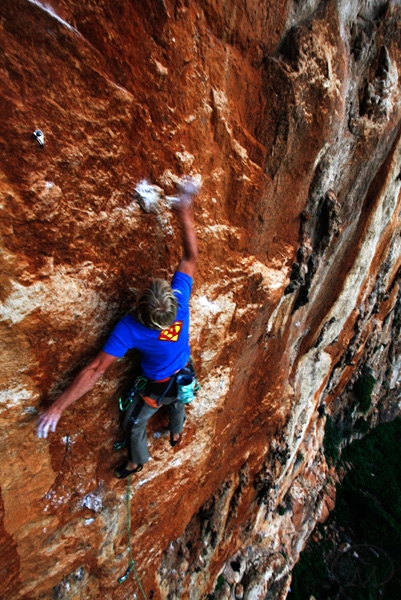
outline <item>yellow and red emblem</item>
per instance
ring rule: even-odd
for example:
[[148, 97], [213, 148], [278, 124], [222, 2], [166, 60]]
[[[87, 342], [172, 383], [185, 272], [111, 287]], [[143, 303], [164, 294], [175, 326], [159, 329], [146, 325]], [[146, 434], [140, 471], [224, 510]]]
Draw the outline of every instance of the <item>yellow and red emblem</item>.
[[169, 341], [174, 342], [178, 341], [180, 333], [182, 329], [183, 322], [181, 321], [175, 321], [169, 328], [161, 331], [158, 339], [162, 341]]

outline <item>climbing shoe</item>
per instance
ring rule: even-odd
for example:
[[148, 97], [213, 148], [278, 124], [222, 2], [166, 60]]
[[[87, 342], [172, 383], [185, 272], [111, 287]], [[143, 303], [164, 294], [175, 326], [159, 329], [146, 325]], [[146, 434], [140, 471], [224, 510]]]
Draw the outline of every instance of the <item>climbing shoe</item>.
[[179, 438], [175, 440], [173, 437], [174, 434], [172, 434], [171, 433], [169, 442], [172, 447], [174, 447], [178, 444], [179, 444], [181, 436], [179, 436]]
[[140, 472], [143, 468], [143, 465], [138, 465], [135, 469], [131, 470], [130, 470], [126, 468], [128, 463], [128, 461], [126, 461], [123, 463], [118, 467], [114, 470], [114, 476], [119, 479], [125, 478], [126, 477], [131, 474]]

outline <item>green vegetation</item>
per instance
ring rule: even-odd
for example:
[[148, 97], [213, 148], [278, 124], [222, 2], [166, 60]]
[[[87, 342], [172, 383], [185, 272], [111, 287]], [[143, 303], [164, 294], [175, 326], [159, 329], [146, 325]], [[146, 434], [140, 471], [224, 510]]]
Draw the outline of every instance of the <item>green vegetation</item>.
[[[318, 543], [309, 543], [304, 551], [301, 555], [300, 560], [295, 567], [292, 576], [291, 592], [288, 597], [290, 600], [309, 600], [311, 595], [314, 595], [317, 600], [326, 600], [323, 595], [319, 595], [320, 590], [325, 588], [325, 584], [329, 579], [329, 570], [327, 562], [325, 558], [325, 552], [330, 552], [335, 545], [327, 541], [324, 546], [322, 542]], [[320, 524], [317, 529], [321, 529]]]
[[339, 457], [339, 447], [343, 437], [340, 430], [336, 426], [331, 416], [327, 414], [326, 422], [323, 445], [324, 449], [324, 453], [327, 461], [330, 462], [330, 458], [335, 463]]
[[353, 391], [358, 401], [358, 408], [364, 415], [368, 412], [371, 406], [371, 396], [376, 380], [372, 374], [371, 370], [367, 367], [362, 373], [355, 383], [353, 387]]
[[220, 590], [224, 583], [225, 583], [225, 579], [223, 575], [221, 573], [218, 577], [217, 582], [215, 589], [215, 591], [216, 591]]
[[216, 585], [213, 593], [207, 595], [207, 600], [214, 600], [215, 596], [214, 592], [218, 592], [222, 587], [226, 581], [223, 575], [221, 574], [220, 574], [217, 579]]
[[401, 468], [401, 417], [393, 422], [379, 426], [363, 439], [355, 442], [343, 451], [342, 463], [352, 465], [337, 493], [336, 507], [324, 526], [318, 526], [316, 531], [323, 539], [308, 544], [293, 572], [292, 591], [288, 599], [308, 600], [312, 594], [318, 600], [378, 600], [383, 598], [394, 600], [401, 598]]
[[370, 428], [369, 422], [362, 418], [358, 418], [355, 423], [355, 430], [360, 433], [364, 435], [368, 433]]

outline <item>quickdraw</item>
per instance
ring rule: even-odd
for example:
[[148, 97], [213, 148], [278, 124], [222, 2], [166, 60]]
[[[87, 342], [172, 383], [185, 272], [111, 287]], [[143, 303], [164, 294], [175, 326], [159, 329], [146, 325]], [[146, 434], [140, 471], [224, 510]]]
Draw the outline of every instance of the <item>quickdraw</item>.
[[137, 378], [132, 389], [129, 392], [126, 397], [119, 397], [119, 406], [121, 411], [125, 412], [129, 407], [133, 401], [136, 394], [141, 391], [146, 387], [148, 381], [145, 377], [140, 375]]

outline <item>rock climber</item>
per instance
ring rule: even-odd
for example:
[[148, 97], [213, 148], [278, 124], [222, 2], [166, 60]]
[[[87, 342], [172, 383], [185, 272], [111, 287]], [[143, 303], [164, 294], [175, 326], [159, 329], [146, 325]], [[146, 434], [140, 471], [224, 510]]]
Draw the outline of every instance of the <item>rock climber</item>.
[[192, 199], [200, 190], [195, 180], [188, 178], [181, 185], [177, 199], [173, 204], [180, 223], [183, 246], [183, 257], [174, 274], [171, 284], [161, 279], [152, 279], [149, 284], [137, 297], [132, 312], [118, 322], [100, 353], [88, 365], [82, 369], [72, 383], [45, 412], [40, 415], [37, 424], [37, 434], [39, 438], [46, 438], [49, 431], [54, 432], [64, 410], [90, 390], [114, 362], [133, 347], [141, 352], [141, 380], [146, 386], [140, 390], [134, 388], [132, 402], [124, 413], [123, 422], [129, 458], [114, 471], [116, 478], [122, 478], [140, 471], [149, 459], [146, 437], [146, 427], [149, 419], [161, 405], [168, 405], [170, 416], [170, 445], [178, 444], [185, 420], [185, 404], [177, 400], [177, 373], [191, 370], [189, 339], [189, 302], [198, 253], [197, 239], [192, 216]]

